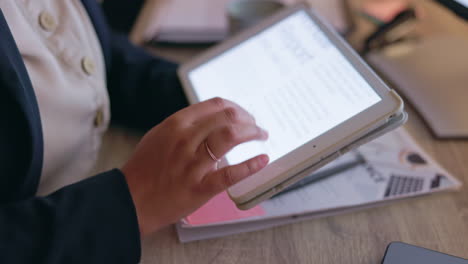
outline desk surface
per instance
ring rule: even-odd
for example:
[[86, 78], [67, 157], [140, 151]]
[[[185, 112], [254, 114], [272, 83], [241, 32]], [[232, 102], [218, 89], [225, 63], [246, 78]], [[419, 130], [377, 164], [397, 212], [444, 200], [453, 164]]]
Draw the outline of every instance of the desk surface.
[[[142, 263], [358, 263], [379, 264], [387, 244], [393, 241], [401, 241], [468, 258], [468, 140], [450, 140], [440, 141], [433, 138], [426, 126], [412, 108], [408, 107], [410, 118], [405, 126], [415, 138], [421, 146], [464, 184], [460, 191], [430, 195], [393, 203], [389, 205], [342, 215], [307, 221], [275, 228], [221, 238], [184, 244], [179, 243], [173, 225], [144, 239], [142, 243], [143, 249]], [[117, 128], [112, 128], [105, 136], [103, 146], [96, 170], [100, 171], [121, 166], [130, 155], [140, 136]], [[182, 61], [198, 52], [200, 48], [176, 50], [162, 47], [152, 51], [178, 61]]]
[[[409, 108], [410, 120], [405, 126], [423, 147], [430, 154], [464, 183], [463, 188], [459, 192], [442, 193], [405, 200], [388, 205], [347, 214], [302, 222], [260, 231], [236, 235], [222, 238], [184, 244], [178, 243], [174, 227], [169, 227], [143, 240], [143, 252], [142, 263], [297, 263], [379, 263], [387, 244], [393, 241], [401, 241], [468, 258], [468, 141], [439, 141], [434, 139], [415, 112]], [[98, 165], [98, 171], [121, 166], [130, 154], [139, 137], [121, 129], [113, 128], [106, 134]]]

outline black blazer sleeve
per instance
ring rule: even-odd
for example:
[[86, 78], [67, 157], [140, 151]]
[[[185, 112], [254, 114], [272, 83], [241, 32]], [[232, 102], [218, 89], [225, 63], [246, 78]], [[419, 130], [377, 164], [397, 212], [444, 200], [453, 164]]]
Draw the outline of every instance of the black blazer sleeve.
[[110, 97], [112, 118], [113, 122], [119, 123], [129, 127], [147, 130], [178, 110], [188, 105], [187, 101], [180, 82], [177, 76], [177, 65], [163, 59], [152, 56], [142, 49], [131, 44], [126, 36], [111, 33], [111, 40], [112, 62], [108, 76], [108, 88]]
[[113, 170], [64, 188], [46, 197], [36, 197], [8, 204], [0, 204], [0, 263], [138, 263], [140, 256], [140, 241], [137, 221], [134, 207], [123, 174], [118, 170]]

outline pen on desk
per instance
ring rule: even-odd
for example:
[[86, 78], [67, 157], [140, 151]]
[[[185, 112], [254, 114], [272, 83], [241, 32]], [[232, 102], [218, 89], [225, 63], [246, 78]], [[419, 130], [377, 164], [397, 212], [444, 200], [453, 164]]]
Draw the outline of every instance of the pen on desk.
[[337, 174], [342, 172], [353, 168], [359, 165], [364, 163], [365, 161], [361, 155], [358, 155], [358, 159], [356, 160], [341, 164], [337, 166], [314, 173], [309, 176], [286, 188], [282, 191], [271, 197], [271, 198], [275, 198], [282, 195], [301, 188], [321, 180]]

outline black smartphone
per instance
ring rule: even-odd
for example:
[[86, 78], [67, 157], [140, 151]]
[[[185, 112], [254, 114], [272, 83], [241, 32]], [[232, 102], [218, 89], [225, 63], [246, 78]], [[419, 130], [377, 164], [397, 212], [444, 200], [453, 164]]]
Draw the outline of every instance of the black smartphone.
[[408, 244], [400, 242], [391, 242], [388, 246], [384, 257], [381, 264], [468, 264], [468, 260], [431, 250]]

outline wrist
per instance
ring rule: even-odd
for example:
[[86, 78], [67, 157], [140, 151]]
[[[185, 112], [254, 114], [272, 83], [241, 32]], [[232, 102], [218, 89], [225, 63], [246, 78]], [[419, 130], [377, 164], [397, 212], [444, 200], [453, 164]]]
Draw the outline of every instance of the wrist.
[[145, 182], [141, 177], [137, 169], [132, 169], [131, 166], [125, 165], [121, 170], [126, 180], [132, 200], [134, 205], [139, 228], [140, 234], [141, 236], [145, 236], [160, 229], [163, 226], [157, 222], [159, 222], [156, 215], [153, 214], [159, 213], [152, 210], [154, 201], [151, 200], [151, 195], [145, 195], [149, 183], [144, 184]]

